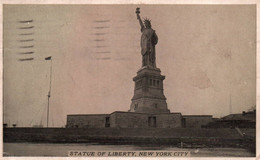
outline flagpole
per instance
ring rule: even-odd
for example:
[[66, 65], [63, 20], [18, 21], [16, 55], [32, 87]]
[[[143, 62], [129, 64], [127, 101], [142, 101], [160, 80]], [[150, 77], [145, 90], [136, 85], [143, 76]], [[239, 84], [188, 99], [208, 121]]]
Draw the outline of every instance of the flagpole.
[[52, 73], [52, 58], [51, 57], [48, 57], [44, 59], [46, 60], [50, 60], [51, 61], [50, 70], [50, 76], [49, 91], [47, 97], [48, 97], [47, 112], [47, 127], [48, 129], [49, 117], [49, 103], [51, 95], [51, 87]]

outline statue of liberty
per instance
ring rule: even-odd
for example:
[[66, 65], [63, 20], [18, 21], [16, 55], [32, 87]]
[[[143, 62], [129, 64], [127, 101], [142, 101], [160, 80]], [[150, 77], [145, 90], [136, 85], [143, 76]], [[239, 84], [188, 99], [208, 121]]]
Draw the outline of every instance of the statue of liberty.
[[141, 28], [142, 35], [141, 38], [141, 45], [142, 63], [142, 67], [146, 66], [156, 68], [156, 64], [155, 45], [157, 44], [158, 40], [158, 38], [155, 32], [156, 31], [151, 28], [151, 22], [149, 19], [145, 18], [143, 22], [142, 21], [139, 14], [140, 14], [140, 8], [137, 8], [136, 10], [137, 18], [139, 21]]

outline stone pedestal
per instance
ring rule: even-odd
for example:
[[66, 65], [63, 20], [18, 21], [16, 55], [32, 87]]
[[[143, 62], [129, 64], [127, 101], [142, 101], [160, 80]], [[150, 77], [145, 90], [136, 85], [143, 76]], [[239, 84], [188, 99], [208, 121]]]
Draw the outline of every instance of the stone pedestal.
[[155, 68], [147, 66], [146, 66], [142, 68], [137, 72], [137, 76], [132, 79], [135, 83], [134, 95], [132, 99], [132, 101], [129, 112], [146, 113], [170, 113], [170, 111], [167, 107], [166, 98], [164, 95], [163, 90], [163, 81], [165, 78], [165, 76], [161, 75], [161, 72], [159, 68]]

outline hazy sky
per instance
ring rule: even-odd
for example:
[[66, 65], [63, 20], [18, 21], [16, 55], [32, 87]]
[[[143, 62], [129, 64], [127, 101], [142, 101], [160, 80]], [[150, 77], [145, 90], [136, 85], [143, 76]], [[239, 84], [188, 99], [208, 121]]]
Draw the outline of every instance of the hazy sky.
[[[67, 114], [93, 114], [110, 113], [114, 111], [127, 111], [130, 107], [134, 89], [134, 83], [132, 79], [141, 65], [140, 40], [141, 35], [140, 28], [135, 12], [136, 7], [141, 7], [141, 17], [149, 17], [152, 21], [152, 28], [156, 30], [159, 40], [156, 47], [157, 65], [166, 77], [164, 81], [164, 92], [167, 99], [168, 108], [173, 112], [180, 112], [184, 114], [207, 114], [219, 117], [229, 114], [231, 101], [232, 113], [240, 113], [256, 104], [256, 5], [250, 5], [4, 5], [4, 121], [9, 124], [16, 123], [20, 126], [27, 126], [41, 123], [46, 125], [47, 96], [49, 88], [50, 61], [44, 61], [45, 56], [53, 56], [52, 91], [50, 101], [50, 126], [60, 126], [65, 124]], [[33, 61], [19, 61], [19, 59], [34, 57]], [[33, 23], [27, 24], [18, 22], [33, 19]], [[22, 52], [35, 52], [31, 55], [19, 54]], [[19, 35], [30, 32], [34, 34], [25, 36]], [[30, 29], [20, 29], [18, 28], [34, 26]], [[33, 41], [21, 42], [26, 39], [33, 39]], [[32, 48], [20, 48], [24, 46], [32, 46]]]

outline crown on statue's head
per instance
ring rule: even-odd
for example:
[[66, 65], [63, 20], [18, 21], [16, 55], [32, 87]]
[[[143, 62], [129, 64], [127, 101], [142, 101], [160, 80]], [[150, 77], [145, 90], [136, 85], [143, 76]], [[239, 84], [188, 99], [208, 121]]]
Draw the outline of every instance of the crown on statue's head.
[[147, 26], [151, 27], [151, 20], [145, 17], [143, 21], [146, 26], [147, 28]]
[[151, 21], [151, 20], [145, 17], [146, 18], [143, 18], [144, 23], [150, 23]]

